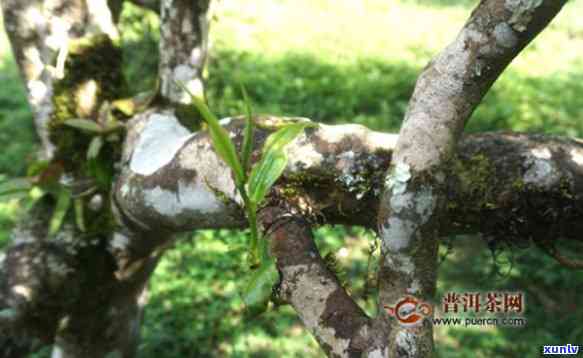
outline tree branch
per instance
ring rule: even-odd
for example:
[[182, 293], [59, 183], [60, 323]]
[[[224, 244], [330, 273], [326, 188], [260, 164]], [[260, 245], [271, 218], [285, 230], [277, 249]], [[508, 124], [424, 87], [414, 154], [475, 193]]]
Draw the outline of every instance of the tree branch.
[[208, 12], [210, 0], [193, 1], [189, 0], [163, 0], [161, 7], [161, 13], [160, 64], [159, 68], [160, 90], [163, 97], [175, 104], [190, 104], [190, 96], [176, 82], [182, 83], [193, 94], [202, 95], [204, 91], [202, 77], [202, 73], [206, 60], [208, 49], [208, 37], [209, 25]]
[[[513, 242], [520, 240], [541, 240], [553, 237], [582, 241], [574, 232], [583, 227], [581, 207], [583, 203], [583, 145], [580, 141], [552, 136], [503, 133], [487, 133], [464, 137], [460, 143], [460, 153], [451, 162], [446, 190], [448, 204], [446, 210], [451, 222], [441, 227], [441, 235], [460, 233], [482, 233], [489, 238]], [[229, 169], [213, 151], [206, 131], [191, 133], [180, 124], [172, 112], [151, 110], [142, 114], [128, 124], [128, 134], [122, 160], [123, 166], [114, 193], [124, 221], [147, 231], [155, 228], [173, 232], [210, 228], [243, 228], [246, 223]], [[378, 206], [385, 171], [389, 168], [397, 139], [396, 135], [371, 131], [360, 125], [322, 125], [300, 136], [287, 147], [289, 163], [273, 193], [295, 204], [316, 223], [375, 226], [373, 213]], [[257, 117], [253, 160], [257, 160], [265, 138], [279, 125], [290, 118]], [[244, 118], [221, 120], [237, 146], [241, 146], [244, 126]]]
[[276, 259], [278, 269], [281, 275], [281, 282], [279, 288], [281, 297], [292, 305], [306, 327], [314, 336], [328, 356], [341, 357], [361, 357], [363, 353], [377, 350], [382, 341], [387, 341], [383, 329], [372, 329], [372, 322], [344, 289], [336, 276], [326, 265], [314, 243], [310, 225], [302, 218], [286, 210], [275, 207], [267, 207], [259, 214], [260, 222], [267, 229], [272, 253]]
[[[443, 223], [447, 223], [446, 205], [448, 166], [452, 159], [466, 122], [489, 88], [517, 54], [552, 20], [566, 2], [561, 0], [521, 1], [515, 0], [483, 0], [472, 13], [471, 17], [453, 42], [430, 62], [419, 78], [409, 105], [394, 154], [392, 166], [388, 171], [385, 192], [380, 203], [378, 225], [382, 243], [381, 249], [380, 306], [391, 306], [408, 294], [428, 302], [434, 295], [437, 276], [437, 243]], [[398, 357], [427, 357], [433, 353], [433, 337], [431, 323], [412, 328], [405, 327], [393, 319], [390, 355]]]

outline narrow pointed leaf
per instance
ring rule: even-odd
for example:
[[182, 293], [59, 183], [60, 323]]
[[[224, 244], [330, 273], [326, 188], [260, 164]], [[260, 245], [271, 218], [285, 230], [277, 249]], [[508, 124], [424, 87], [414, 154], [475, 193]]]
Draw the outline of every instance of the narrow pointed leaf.
[[102, 133], [103, 129], [100, 125], [95, 122], [91, 120], [85, 119], [70, 119], [64, 122], [65, 126], [66, 125], [74, 128], [83, 130], [96, 133]]
[[310, 122], [299, 122], [297, 123], [289, 124], [273, 133], [268, 137], [264, 145], [263, 149], [264, 153], [270, 150], [281, 150], [288, 144], [296, 138], [305, 128], [310, 127], [315, 127], [317, 124]]
[[96, 136], [91, 140], [87, 153], [87, 159], [89, 160], [97, 158], [101, 149], [103, 145], [103, 138], [100, 136]]
[[86, 232], [85, 218], [84, 213], [84, 204], [82, 199], [78, 198], [74, 200], [75, 219], [78, 229], [82, 232]]
[[250, 200], [256, 204], [261, 203], [273, 185], [282, 174], [287, 164], [288, 158], [282, 150], [273, 151], [273, 150], [264, 154], [259, 163], [254, 166], [249, 179], [248, 190]]
[[271, 134], [267, 139], [264, 145], [262, 159], [254, 167], [249, 178], [248, 189], [250, 199], [257, 205], [263, 200], [273, 185], [282, 174], [287, 164], [288, 160], [283, 148], [298, 136], [307, 127], [316, 125], [310, 122], [302, 122], [288, 125]]
[[71, 193], [67, 188], [62, 188], [57, 199], [57, 203], [49, 224], [49, 236], [52, 237], [58, 232], [61, 227], [71, 204], [72, 199], [71, 197]]
[[268, 259], [263, 261], [260, 267], [251, 273], [250, 277], [241, 295], [247, 311], [250, 316], [256, 316], [264, 312], [267, 308], [272, 292], [272, 287], [279, 281], [279, 275], [273, 259]]
[[246, 109], [246, 123], [244, 131], [244, 138], [242, 152], [242, 163], [243, 169], [246, 174], [249, 168], [250, 159], [253, 147], [254, 136], [253, 127], [253, 115], [252, 110], [251, 103], [244, 86], [241, 84], [241, 90], [244, 98]]
[[192, 94], [183, 84], [179, 83], [179, 84], [191, 97], [193, 103], [198, 110], [208, 126], [210, 136], [216, 152], [226, 163], [232, 170], [235, 176], [235, 180], [241, 185], [245, 182], [244, 177], [244, 172], [240, 162], [234, 145], [230, 138], [228, 133], [220, 124], [218, 120], [210, 110], [203, 100]]

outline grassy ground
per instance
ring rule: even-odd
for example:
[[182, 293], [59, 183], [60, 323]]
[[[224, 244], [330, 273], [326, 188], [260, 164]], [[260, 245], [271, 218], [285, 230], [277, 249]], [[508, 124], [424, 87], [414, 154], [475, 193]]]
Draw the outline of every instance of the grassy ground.
[[[237, 89], [240, 81], [247, 87], [257, 112], [307, 116], [319, 121], [333, 123], [357, 122], [378, 130], [393, 131], [398, 129], [417, 75], [430, 58], [450, 41], [463, 24], [475, 2], [467, 0], [350, 1], [314, 0], [257, 0], [253, 2], [222, 0], [217, 8], [212, 29], [212, 54], [208, 70], [208, 93], [212, 107], [223, 116], [242, 112], [243, 103]], [[186, 236], [166, 255], [152, 281], [150, 299], [145, 320], [140, 357], [317, 357], [321, 355], [315, 342], [304, 330], [290, 308], [282, 307], [254, 321], [246, 320], [237, 294], [240, 280], [240, 263], [245, 241], [243, 233], [225, 231], [211, 232], [205, 231]], [[510, 249], [496, 258], [496, 265], [485, 245], [475, 238], [455, 238], [453, 251], [440, 266], [439, 295], [452, 290], [464, 291], [523, 290], [526, 295], [528, 324], [526, 328], [436, 328], [438, 352], [443, 357], [521, 357], [538, 355], [543, 344], [583, 344], [583, 310], [577, 307], [583, 275], [563, 270], [534, 250]], [[570, 2], [559, 17], [512, 65], [496, 84], [470, 122], [469, 131], [498, 130], [534, 131], [583, 137], [583, 60], [583, 17], [583, 3], [579, 0]], [[34, 143], [30, 115], [6, 39], [0, 40], [0, 140], [5, 145], [0, 155], [0, 173], [7, 176], [22, 175]], [[125, 16], [123, 29], [127, 63], [126, 72], [136, 91], [151, 87], [155, 81], [157, 28], [157, 18], [130, 7]], [[362, 297], [369, 247], [374, 238], [358, 228], [326, 228], [318, 230], [318, 242], [324, 252], [336, 252], [353, 293]], [[20, 210], [17, 202], [0, 203], [0, 242], [6, 240], [8, 230]], [[361, 297], [360, 303], [370, 311], [374, 303]]]

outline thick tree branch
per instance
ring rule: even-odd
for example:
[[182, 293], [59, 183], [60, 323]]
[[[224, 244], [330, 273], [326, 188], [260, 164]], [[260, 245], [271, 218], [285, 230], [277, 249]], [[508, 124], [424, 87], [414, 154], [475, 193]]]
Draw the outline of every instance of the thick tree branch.
[[[371, 330], [371, 321], [347, 293], [338, 280], [335, 274], [329, 270], [314, 243], [310, 225], [301, 217], [286, 210], [275, 207], [267, 207], [260, 214], [260, 222], [267, 230], [272, 252], [281, 275], [279, 290], [281, 297], [292, 305], [308, 330], [312, 333], [328, 356], [339, 357], [361, 357], [364, 352], [373, 351], [379, 342], [386, 340], [382, 330]], [[374, 338], [373, 333], [381, 336]]]
[[[409, 105], [394, 154], [392, 166], [387, 176], [386, 189], [380, 203], [378, 225], [382, 240], [382, 257], [380, 281], [380, 306], [391, 306], [407, 295], [414, 295], [427, 302], [434, 294], [437, 275], [437, 241], [441, 232], [440, 225], [447, 222], [446, 209], [448, 170], [466, 121], [494, 82], [512, 60], [554, 17], [567, 0], [483, 0], [473, 12], [470, 18], [455, 40], [428, 65], [419, 78]], [[394, 319], [390, 342], [390, 356], [403, 357], [426, 357], [433, 354], [432, 325], [424, 324], [413, 328], [405, 327]]]
[[[441, 228], [441, 235], [456, 233], [479, 233], [504, 240], [560, 238], [580, 241], [575, 229], [581, 228], [583, 175], [583, 145], [580, 141], [552, 136], [503, 133], [488, 133], [464, 137], [460, 143], [460, 154], [450, 163], [447, 187], [447, 214], [452, 220]], [[127, 139], [122, 161], [122, 173], [116, 185], [115, 195], [123, 220], [145, 230], [160, 228], [170, 232], [209, 228], [240, 228], [246, 225], [238, 196], [228, 168], [214, 152], [206, 132], [191, 133], [181, 125], [171, 111], [149, 111], [129, 123]], [[290, 161], [274, 192], [302, 209], [304, 213], [317, 222], [375, 227], [374, 213], [378, 205], [385, 170], [389, 167], [397, 139], [396, 135], [371, 131], [360, 125], [320, 125], [318, 129], [310, 129], [286, 147]], [[281, 123], [295, 119], [275, 117], [258, 117], [253, 158], [257, 161], [263, 141]], [[221, 120], [237, 145], [242, 143], [243, 118]]]

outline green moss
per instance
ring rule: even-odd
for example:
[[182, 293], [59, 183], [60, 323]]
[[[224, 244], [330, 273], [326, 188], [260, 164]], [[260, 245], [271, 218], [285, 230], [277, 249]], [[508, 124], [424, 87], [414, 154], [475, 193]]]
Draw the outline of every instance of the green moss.
[[[126, 84], [122, 71], [122, 60], [121, 49], [105, 33], [71, 41], [64, 67], [64, 77], [53, 84], [53, 111], [49, 125], [50, 138], [56, 147], [54, 161], [60, 163], [67, 174], [77, 180], [86, 181], [89, 177], [93, 180], [92, 184], [104, 198], [108, 198], [115, 165], [121, 154], [121, 141], [106, 141], [96, 158], [87, 159], [87, 151], [93, 136], [101, 134], [92, 133], [69, 127], [64, 124], [68, 119], [81, 118], [104, 123], [112, 113], [112, 102], [127, 95]], [[114, 222], [112, 214], [109, 210], [101, 210], [99, 215], [93, 215], [86, 223], [88, 234], [110, 232], [113, 228]], [[82, 203], [84, 208], [78, 212], [87, 212], [86, 199]]]
[[459, 181], [459, 191], [460, 191], [473, 198], [478, 205], [482, 207], [492, 207], [490, 200], [490, 188], [492, 188], [493, 181], [496, 176], [495, 169], [486, 156], [482, 154], [477, 154], [466, 160], [454, 159], [452, 168]]
[[67, 171], [74, 174], [82, 169], [89, 140], [91, 136], [81, 131], [64, 126], [64, 122], [73, 118], [83, 118], [97, 120], [98, 114], [103, 104], [124, 96], [126, 89], [126, 84], [121, 71], [122, 63], [121, 50], [107, 35], [101, 34], [72, 41], [69, 47], [68, 55], [64, 69], [64, 77], [54, 83], [53, 112], [49, 127], [51, 139], [56, 146], [56, 160], [62, 161]]
[[515, 179], [512, 184], [513, 189], [520, 191], [524, 190], [525, 186], [524, 180], [523, 179], [519, 177], [520, 178]]

